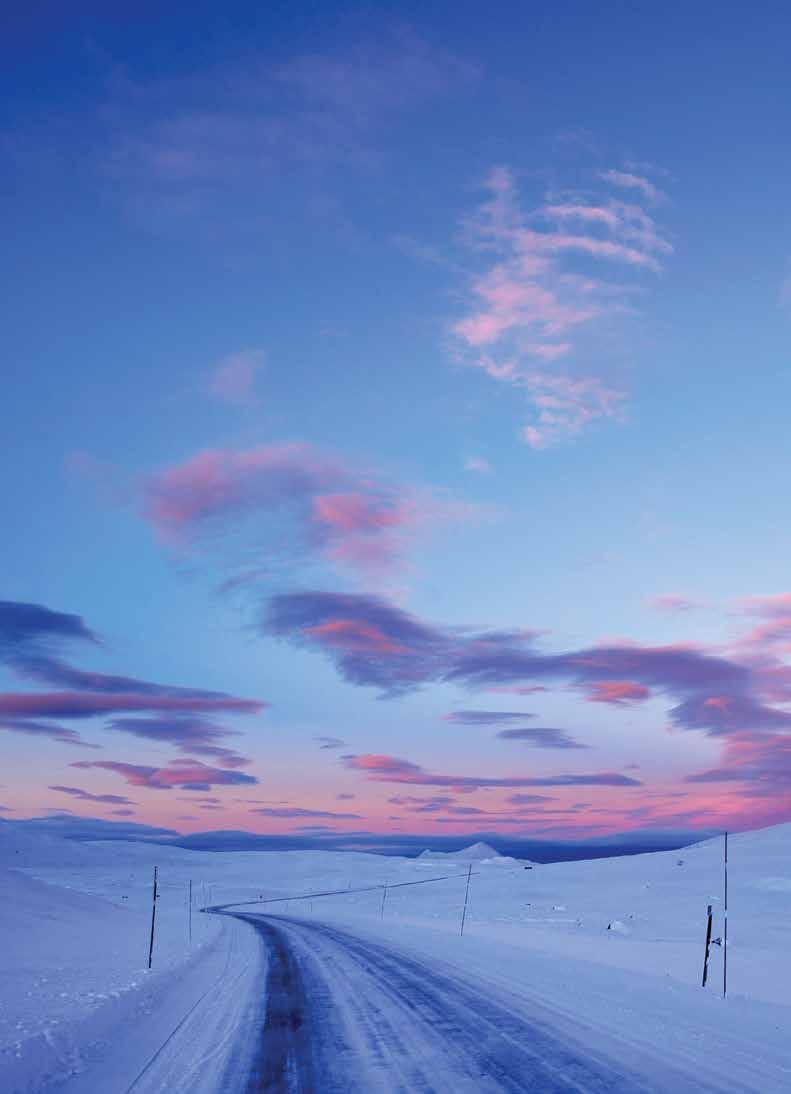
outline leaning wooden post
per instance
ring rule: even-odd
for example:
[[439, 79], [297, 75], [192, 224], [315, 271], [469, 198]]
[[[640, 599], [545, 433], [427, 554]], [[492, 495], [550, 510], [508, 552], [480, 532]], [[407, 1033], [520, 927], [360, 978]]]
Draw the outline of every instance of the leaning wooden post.
[[472, 867], [471, 863], [468, 870], [468, 875], [466, 884], [465, 897], [461, 922], [460, 936], [463, 936], [468, 900]]
[[712, 904], [707, 905], [707, 923], [705, 949], [702, 982], [702, 986], [706, 987], [708, 972], [708, 966], [710, 951], [712, 928]]
[[387, 883], [385, 883], [384, 886], [382, 899], [380, 913], [380, 919], [383, 919], [384, 913], [385, 904], [387, 895]]
[[188, 924], [189, 944], [191, 948], [192, 942], [192, 906], [193, 902], [192, 889], [192, 881], [190, 878], [189, 883], [189, 901]]
[[725, 998], [727, 993], [727, 952], [728, 930], [728, 834], [726, 830], [724, 842], [724, 920], [723, 943], [723, 998]]
[[150, 938], [148, 961], [148, 968], [151, 969], [152, 965], [152, 959], [154, 940], [157, 893], [157, 868], [155, 865], [154, 870], [152, 912]]

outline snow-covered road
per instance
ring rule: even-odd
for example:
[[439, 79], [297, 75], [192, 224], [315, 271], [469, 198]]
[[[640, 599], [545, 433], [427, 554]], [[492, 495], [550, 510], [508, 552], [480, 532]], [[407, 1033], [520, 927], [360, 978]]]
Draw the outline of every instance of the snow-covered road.
[[553, 1033], [546, 1016], [524, 1013], [524, 1008], [490, 984], [476, 983], [442, 963], [427, 963], [387, 944], [363, 938], [328, 924], [270, 916], [238, 915], [257, 930], [268, 951], [265, 1016], [246, 1091], [297, 1094], [312, 1092], [454, 1092], [534, 1091], [542, 1094], [698, 1090], [713, 1090], [698, 1078], [688, 1085], [684, 1077], [664, 1075], [661, 1086], [647, 1076], [626, 1071], [617, 1061], [594, 1055]]

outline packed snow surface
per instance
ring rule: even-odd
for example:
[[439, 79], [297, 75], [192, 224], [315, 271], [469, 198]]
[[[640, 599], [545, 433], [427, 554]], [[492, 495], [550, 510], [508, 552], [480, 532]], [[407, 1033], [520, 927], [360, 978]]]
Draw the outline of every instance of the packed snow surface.
[[[707, 905], [713, 905], [715, 939], [723, 933], [722, 840], [712, 840], [678, 851], [525, 868], [479, 844], [461, 853], [405, 859], [362, 853], [312, 851], [215, 853], [124, 842], [75, 843], [35, 834], [8, 822], [0, 825], [0, 929], [4, 943], [0, 982], [0, 1089], [5, 1094], [53, 1090], [83, 1094], [273, 1090], [467, 1090], [788, 1092], [791, 1079], [791, 824], [730, 837], [729, 853], [728, 999], [722, 1000], [722, 948], [713, 945], [708, 987], [700, 988]], [[345, 1046], [314, 1086], [286, 1086], [282, 1077], [310, 1064], [304, 1057], [306, 1035], [316, 1062], [328, 1044]], [[160, 889], [151, 972], [148, 965], [153, 867], [158, 865]], [[298, 1038], [279, 1038], [296, 1014], [305, 1030]], [[470, 864], [472, 872], [464, 936], [459, 926]]]

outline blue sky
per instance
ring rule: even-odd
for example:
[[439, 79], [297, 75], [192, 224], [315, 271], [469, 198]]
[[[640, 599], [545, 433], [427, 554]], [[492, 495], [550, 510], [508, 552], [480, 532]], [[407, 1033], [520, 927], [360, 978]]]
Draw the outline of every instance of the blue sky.
[[[215, 826], [288, 833], [313, 823], [336, 830], [478, 832], [589, 837], [643, 828], [706, 829], [787, 819], [791, 762], [786, 665], [791, 639], [785, 496], [791, 267], [787, 210], [788, 14], [782, 4], [625, 6], [603, 11], [582, 3], [456, 5], [292, 6], [138, 5], [37, 5], [6, 14], [2, 49], [3, 423], [0, 652], [4, 815], [23, 817], [62, 807], [110, 819], [122, 795], [125, 818], [191, 830]], [[67, 684], [96, 714], [76, 713], [52, 658], [104, 675]], [[246, 713], [204, 696], [183, 697], [178, 686], [250, 701]], [[136, 683], [114, 707], [95, 698], [119, 693], [108, 674]], [[446, 717], [468, 709], [491, 715], [474, 725]], [[61, 622], [78, 615], [93, 642]], [[534, 783], [539, 802], [515, 801]]]

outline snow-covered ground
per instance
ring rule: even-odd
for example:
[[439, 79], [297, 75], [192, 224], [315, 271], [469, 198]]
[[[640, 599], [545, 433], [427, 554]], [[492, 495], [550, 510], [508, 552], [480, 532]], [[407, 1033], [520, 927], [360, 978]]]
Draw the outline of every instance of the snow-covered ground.
[[[210, 853], [124, 842], [74, 843], [29, 833], [5, 822], [0, 825], [0, 929], [4, 942], [0, 973], [0, 1091], [66, 1090], [91, 1092], [233, 1089], [234, 1067], [243, 1090], [250, 1032], [263, 1013], [266, 958], [260, 935], [241, 919], [200, 912], [204, 906], [271, 915], [339, 928], [374, 946], [383, 942], [440, 975], [462, 976], [486, 998], [504, 994], [514, 1010], [539, 1020], [582, 1051], [620, 1061], [625, 1073], [652, 1077], [636, 1090], [791, 1091], [791, 824], [735, 836], [730, 841], [728, 1000], [721, 999], [722, 951], [713, 946], [709, 986], [700, 989], [706, 906], [714, 906], [714, 936], [722, 933], [722, 841], [709, 841], [678, 852], [538, 866], [503, 859], [478, 847], [468, 855], [425, 854], [416, 859], [324, 851]], [[160, 894], [152, 972], [147, 971], [153, 865], [159, 866]], [[473, 866], [464, 938], [458, 933], [469, 865]], [[194, 900], [190, 941], [187, 892], [192, 879]]]

